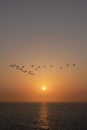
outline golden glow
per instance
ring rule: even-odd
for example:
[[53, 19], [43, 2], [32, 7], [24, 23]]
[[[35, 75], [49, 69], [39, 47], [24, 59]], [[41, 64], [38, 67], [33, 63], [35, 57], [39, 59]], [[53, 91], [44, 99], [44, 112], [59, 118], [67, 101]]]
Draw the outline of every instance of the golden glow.
[[39, 111], [40, 115], [39, 121], [43, 122], [45, 123], [40, 123], [40, 127], [43, 129], [48, 129], [49, 128], [48, 119], [47, 121], [48, 113], [47, 104], [45, 102], [41, 104], [40, 113]]
[[42, 90], [45, 91], [46, 90], [46, 86], [42, 86]]

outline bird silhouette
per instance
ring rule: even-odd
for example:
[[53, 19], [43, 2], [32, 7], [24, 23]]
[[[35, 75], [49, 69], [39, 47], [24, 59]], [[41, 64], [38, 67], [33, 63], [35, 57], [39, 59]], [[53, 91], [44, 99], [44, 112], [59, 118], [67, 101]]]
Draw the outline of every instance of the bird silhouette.
[[34, 72], [33, 74], [32, 72], [31, 75], [35, 76]]
[[34, 66], [35, 65], [31, 65], [32, 69]]
[[44, 68], [46, 68], [45, 64], [43, 67]]
[[26, 70], [21, 71], [25, 73], [28, 71]]
[[31, 71], [29, 71], [28, 74], [31, 74]]
[[39, 69], [35, 68], [35, 72], [36, 71]]
[[12, 67], [14, 68], [16, 66], [15, 63]]
[[71, 65], [67, 64], [66, 64], [67, 67]]
[[37, 68], [42, 68], [39, 66], [37, 66]]
[[74, 67], [76, 64], [73, 64]]
[[54, 66], [50, 65], [50, 69], [51, 68]]
[[12, 65], [9, 66], [12, 67]]
[[19, 69], [19, 67], [15, 67], [15, 69]]
[[23, 68], [24, 68], [24, 66], [20, 66]]
[[19, 68], [19, 65], [16, 65], [16, 68]]
[[62, 67], [59, 68], [62, 69]]

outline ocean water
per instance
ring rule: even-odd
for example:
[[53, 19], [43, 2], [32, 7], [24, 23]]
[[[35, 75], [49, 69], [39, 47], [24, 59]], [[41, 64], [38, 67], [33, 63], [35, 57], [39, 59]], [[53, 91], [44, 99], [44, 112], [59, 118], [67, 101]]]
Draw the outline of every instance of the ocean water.
[[87, 130], [87, 103], [0, 103], [0, 130]]

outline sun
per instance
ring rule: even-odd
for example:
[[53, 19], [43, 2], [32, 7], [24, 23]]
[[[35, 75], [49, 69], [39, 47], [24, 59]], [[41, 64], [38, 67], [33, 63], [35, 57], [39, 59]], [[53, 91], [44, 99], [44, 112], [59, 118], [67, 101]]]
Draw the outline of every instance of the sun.
[[42, 86], [42, 90], [45, 91], [46, 90], [46, 86]]

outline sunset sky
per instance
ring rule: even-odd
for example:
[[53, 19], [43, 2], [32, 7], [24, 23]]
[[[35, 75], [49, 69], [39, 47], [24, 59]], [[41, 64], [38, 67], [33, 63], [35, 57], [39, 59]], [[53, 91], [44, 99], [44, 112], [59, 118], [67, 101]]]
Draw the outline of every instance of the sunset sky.
[[[56, 101], [61, 102], [61, 101], [65, 102], [70, 101], [68, 102], [75, 101], [87, 101], [87, 1], [85, 0], [0, 0], [0, 101]], [[31, 70], [36, 76], [29, 75], [18, 70], [14, 68], [10, 67], [10, 64], [14, 65], [15, 64], [20, 66], [25, 65], [24, 70]], [[35, 64], [35, 67], [40, 66], [42, 67], [39, 70], [35, 71], [36, 70], [30, 66]], [[42, 86], [46, 86], [46, 90], [44, 92], [41, 88]], [[68, 67], [66, 66], [67, 62], [70, 66]], [[47, 68], [42, 68], [45, 64]], [[73, 65], [75, 62], [76, 66], [74, 68]], [[54, 65], [51, 69], [50, 65]], [[60, 70], [61, 65], [62, 69]]]

